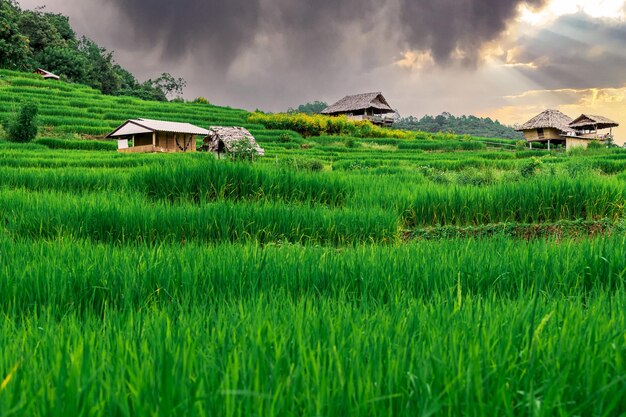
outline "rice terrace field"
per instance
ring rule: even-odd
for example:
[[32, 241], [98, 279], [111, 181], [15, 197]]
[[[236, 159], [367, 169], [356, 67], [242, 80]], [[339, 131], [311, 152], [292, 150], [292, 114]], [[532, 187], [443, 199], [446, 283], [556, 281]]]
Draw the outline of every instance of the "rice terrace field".
[[[408, 132], [371, 137], [322, 135], [306, 137], [270, 124], [262, 114], [204, 104], [143, 102], [135, 98], [106, 96], [85, 86], [47, 82], [25, 73], [0, 71], [0, 117], [29, 100], [39, 105], [40, 138], [28, 145], [0, 141], [0, 416], [626, 416], [626, 150], [617, 148], [553, 152], [515, 148], [515, 141]], [[120, 154], [114, 142], [98, 140], [127, 119], [139, 117], [248, 128], [267, 153], [252, 163], [217, 160], [210, 154]]]

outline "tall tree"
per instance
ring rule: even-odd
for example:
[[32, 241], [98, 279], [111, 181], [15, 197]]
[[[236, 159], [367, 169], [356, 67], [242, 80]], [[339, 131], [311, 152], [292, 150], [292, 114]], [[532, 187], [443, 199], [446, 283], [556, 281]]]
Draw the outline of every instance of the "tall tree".
[[18, 23], [19, 13], [19, 9], [10, 1], [4, 0], [0, 0], [0, 67], [11, 69], [25, 69], [28, 67], [29, 47], [28, 38], [21, 34]]

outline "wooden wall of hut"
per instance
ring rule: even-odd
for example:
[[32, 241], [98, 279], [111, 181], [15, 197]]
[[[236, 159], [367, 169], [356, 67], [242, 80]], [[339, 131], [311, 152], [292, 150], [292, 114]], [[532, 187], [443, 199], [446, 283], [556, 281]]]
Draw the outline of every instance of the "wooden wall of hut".
[[588, 140], [575, 138], [567, 138], [566, 141], [566, 149], [569, 150], [575, 148], [580, 148], [587, 149], [588, 146], [590, 142], [594, 142], [592, 140]]
[[537, 129], [533, 130], [524, 131], [524, 135], [527, 141], [553, 140], [557, 140], [562, 139], [561, 133], [558, 129], [550, 128], [543, 129], [543, 135], [540, 135], [540, 130]]
[[[156, 136], [156, 148], [161, 148], [166, 151], [171, 152], [183, 152], [180, 147], [184, 148], [186, 143], [187, 147], [186, 152], [196, 152], [196, 136], [192, 135], [177, 134], [161, 132], [158, 132]], [[153, 133], [147, 133], [134, 136], [134, 147], [144, 147], [153, 145]], [[178, 145], [176, 140], [178, 137]]]
[[156, 146], [163, 148], [169, 151], [178, 152], [182, 152], [181, 147], [185, 147], [186, 144], [187, 148], [186, 152], [196, 152], [196, 137], [193, 135], [176, 134], [172, 133], [158, 132], [156, 140]]
[[148, 146], [153, 144], [153, 137], [152, 133], [144, 133], [146, 134], [142, 134], [136, 135], [134, 137], [134, 146], [137, 147], [144, 146]]

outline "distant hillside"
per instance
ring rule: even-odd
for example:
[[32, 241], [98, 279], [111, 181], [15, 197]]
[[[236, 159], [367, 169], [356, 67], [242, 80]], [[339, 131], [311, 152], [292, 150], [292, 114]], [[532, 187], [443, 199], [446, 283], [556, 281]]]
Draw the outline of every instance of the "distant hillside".
[[140, 82], [129, 72], [116, 63], [113, 58], [113, 54], [86, 37], [78, 38], [69, 22], [69, 18], [60, 14], [47, 13], [40, 10], [22, 10], [15, 0], [0, 0], [0, 68], [32, 72], [38, 67], [50, 71], [68, 81], [87, 85], [105, 94], [132, 96], [148, 100], [166, 101], [168, 96], [180, 95], [185, 85], [185, 81], [165, 73], [155, 80]]
[[166, 102], [147, 101], [131, 97], [118, 97], [106, 95], [88, 86], [51, 80], [47, 81], [36, 75], [28, 73], [4, 70], [0, 70], [0, 121], [6, 119], [24, 103], [29, 102], [37, 103], [39, 110], [40, 136], [56, 136], [70, 137], [75, 134], [98, 137], [105, 135], [129, 118], [149, 118], [181, 122], [189, 122], [206, 128], [213, 125], [230, 126], [242, 126], [251, 130], [259, 140], [276, 140], [284, 132], [267, 130], [261, 125], [248, 123], [249, 112], [243, 110], [198, 103]]
[[438, 132], [447, 132], [462, 135], [468, 135], [482, 137], [504, 138], [511, 139], [523, 139], [523, 135], [519, 132], [517, 132], [511, 127], [502, 124], [489, 118], [481, 118], [474, 116], [463, 116], [457, 117], [446, 112], [435, 117], [427, 115], [419, 119], [414, 116], [402, 118], [394, 124], [394, 128], [400, 129], [413, 130], [435, 133]]

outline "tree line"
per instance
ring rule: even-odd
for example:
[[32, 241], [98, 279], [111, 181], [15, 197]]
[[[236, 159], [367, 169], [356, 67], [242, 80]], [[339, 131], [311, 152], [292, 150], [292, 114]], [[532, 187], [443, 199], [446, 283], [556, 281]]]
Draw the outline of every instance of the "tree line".
[[41, 8], [34, 10], [22, 10], [16, 0], [0, 0], [0, 68], [24, 71], [32, 71], [38, 68], [43, 68], [60, 76], [67, 81], [89, 85], [107, 95], [126, 95], [148, 100], [166, 101], [169, 96], [181, 95], [186, 84], [182, 78], [176, 78], [165, 72], [156, 79], [139, 82], [135, 76], [114, 61], [113, 54], [86, 37], [78, 37], [70, 25], [69, 18], [64, 15], [46, 12]]
[[429, 115], [419, 118], [413, 116], [401, 118], [394, 124], [394, 128], [410, 130], [416, 130], [433, 133], [440, 132], [447, 132], [462, 135], [514, 139], [523, 139], [523, 135], [510, 126], [504, 125], [499, 122], [490, 118], [481, 118], [474, 116], [455, 116], [447, 112], [434, 117]]

